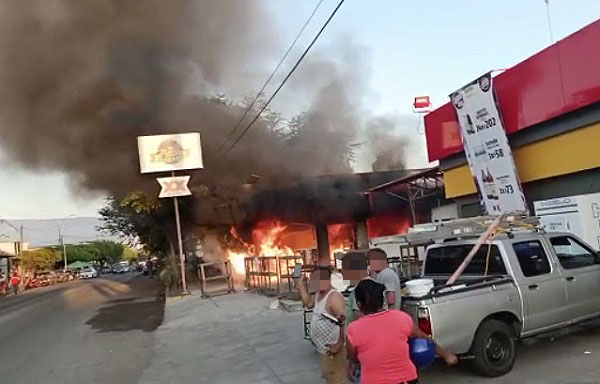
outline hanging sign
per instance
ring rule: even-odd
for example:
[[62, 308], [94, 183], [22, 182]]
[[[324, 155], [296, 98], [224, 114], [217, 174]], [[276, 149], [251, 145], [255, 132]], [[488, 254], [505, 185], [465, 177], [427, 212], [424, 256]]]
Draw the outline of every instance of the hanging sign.
[[509, 144], [495, 100], [491, 73], [488, 73], [450, 95], [451, 100], [458, 117], [464, 150], [477, 188], [482, 200], [486, 213], [490, 215], [496, 215], [508, 212], [528, 211], [521, 185], [518, 176]]
[[429, 96], [418, 96], [414, 98], [413, 108], [413, 112], [418, 113], [426, 113], [431, 112], [432, 108], [432, 105]]

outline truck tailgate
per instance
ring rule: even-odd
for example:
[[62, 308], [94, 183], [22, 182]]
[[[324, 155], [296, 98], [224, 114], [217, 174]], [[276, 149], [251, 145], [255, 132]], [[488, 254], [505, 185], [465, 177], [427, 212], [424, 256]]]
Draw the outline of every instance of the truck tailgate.
[[479, 326], [484, 319], [491, 316], [501, 314], [507, 315], [512, 314], [517, 319], [522, 319], [522, 310], [519, 292], [512, 279], [503, 279], [493, 282], [488, 282], [476, 284], [452, 291], [435, 293], [429, 296], [420, 299], [407, 297], [403, 299], [403, 310], [412, 316], [414, 320], [418, 322], [417, 312], [421, 308], [428, 310], [430, 318], [433, 336], [439, 344], [452, 350], [456, 353], [463, 354], [468, 352], [475, 334]]

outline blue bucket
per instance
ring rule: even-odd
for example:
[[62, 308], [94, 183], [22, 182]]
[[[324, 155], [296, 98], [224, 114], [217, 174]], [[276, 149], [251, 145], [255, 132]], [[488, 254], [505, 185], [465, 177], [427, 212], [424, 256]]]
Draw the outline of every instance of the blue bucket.
[[435, 360], [436, 356], [435, 345], [432, 341], [428, 339], [418, 338], [409, 339], [409, 343], [410, 357], [414, 365], [419, 369], [423, 369], [429, 367]]

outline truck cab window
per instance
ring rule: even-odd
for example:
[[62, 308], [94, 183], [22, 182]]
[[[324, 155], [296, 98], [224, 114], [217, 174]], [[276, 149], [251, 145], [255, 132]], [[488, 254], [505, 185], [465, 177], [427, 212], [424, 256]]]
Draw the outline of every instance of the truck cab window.
[[550, 239], [552, 245], [556, 253], [562, 267], [566, 269], [573, 269], [585, 267], [597, 264], [598, 262], [598, 258], [597, 254], [580, 243], [580, 242], [573, 238], [568, 236], [557, 236]]
[[529, 241], [525, 242], [513, 243], [513, 248], [524, 276], [529, 277], [537, 276], [547, 274], [551, 272], [550, 264], [547, 256], [540, 241]]
[[[455, 272], [472, 248], [474, 244], [466, 244], [462, 245], [454, 245], [432, 248], [428, 251], [425, 266], [425, 275], [450, 275]], [[465, 270], [463, 274], [468, 275], [483, 276], [486, 271], [486, 263], [487, 265], [487, 275], [503, 275], [507, 273], [497, 245], [484, 245], [477, 251], [477, 253]]]

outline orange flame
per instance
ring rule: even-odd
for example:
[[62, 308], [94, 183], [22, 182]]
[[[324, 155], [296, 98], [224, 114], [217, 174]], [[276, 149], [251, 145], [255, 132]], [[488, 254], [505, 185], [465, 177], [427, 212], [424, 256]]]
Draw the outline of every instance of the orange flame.
[[287, 227], [278, 221], [270, 221], [266, 222], [260, 222], [253, 231], [252, 234], [253, 241], [255, 245], [255, 255], [260, 256], [290, 256], [294, 254], [293, 250], [285, 245], [281, 244], [281, 236]]
[[239, 250], [227, 250], [228, 256], [234, 270], [239, 275], [245, 275], [245, 266], [244, 259], [248, 257], [257, 256], [290, 256], [294, 255], [293, 250], [289, 247], [282, 244], [281, 237], [287, 226], [278, 221], [274, 220], [272, 221], [264, 221], [258, 223], [252, 233], [252, 240], [253, 244], [249, 244], [243, 241], [234, 228], [231, 228], [231, 233], [239, 242], [243, 249]]
[[342, 223], [338, 224], [333, 224], [328, 226], [328, 231], [330, 246], [330, 253], [332, 260], [337, 252], [344, 252], [350, 249], [354, 248], [355, 238], [354, 231], [354, 227], [352, 223]]
[[249, 255], [245, 252], [236, 252], [231, 250], [227, 250], [227, 257], [230, 262], [234, 272], [238, 275], [245, 275], [245, 259]]

